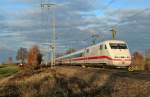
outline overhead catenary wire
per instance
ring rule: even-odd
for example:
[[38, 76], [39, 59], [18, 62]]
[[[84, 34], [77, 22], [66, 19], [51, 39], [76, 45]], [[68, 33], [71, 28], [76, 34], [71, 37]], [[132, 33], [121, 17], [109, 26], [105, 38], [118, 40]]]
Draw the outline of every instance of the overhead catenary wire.
[[107, 5], [103, 8], [101, 9], [105, 10], [109, 8], [115, 1], [116, 0], [110, 0]]
[[133, 18], [134, 20], [134, 16], [135, 17], [149, 10], [150, 10], [150, 7], [148, 7], [144, 8], [144, 9], [133, 14], [124, 18], [114, 25], [110, 26], [112, 25], [105, 26], [106, 28], [102, 30], [105, 30], [109, 28], [107, 27], [115, 27], [115, 29], [118, 25], [119, 26], [127, 20]]
[[[106, 10], [117, 0], [112, 0], [108, 1], [108, 2], [105, 6], [104, 4], [104, 8], [103, 6], [101, 9], [98, 9], [102, 12], [104, 12], [104, 10]], [[96, 6], [94, 4], [96, 3], [91, 3], [91, 6], [94, 7]]]
[[[133, 15], [125, 18], [131, 18], [136, 16], [144, 12], [143, 11], [145, 12], [146, 10], [148, 10], [149, 8], [147, 8], [135, 14], [133, 14]], [[110, 0], [110, 1], [106, 7], [105, 6], [103, 10], [105, 10], [108, 9], [111, 4], [115, 2], [115, 0]], [[106, 30], [110, 26], [111, 27], [111, 25], [106, 26]], [[119, 23], [117, 25], [122, 23]], [[113, 27], [114, 25], [112, 25]], [[92, 37], [90, 36], [90, 37]], [[104, 27], [103, 27], [104, 28]], [[104, 30], [104, 29], [103, 29]], [[88, 39], [89, 39], [89, 38]]]
[[[104, 13], [105, 10], [107, 10], [116, 0], [110, 0], [107, 5], [104, 6], [102, 9], [100, 9], [100, 12]], [[87, 40], [90, 38], [84, 39], [84, 41]], [[107, 29], [109, 25], [105, 26]], [[99, 34], [96, 34], [96, 37], [98, 35], [100, 36]], [[93, 5], [92, 6], [94, 6], [94, 3], [92, 3]], [[92, 37], [94, 37], [94, 35], [92, 35]], [[102, 29], [105, 30], [105, 29]], [[104, 27], [103, 27], [104, 28]], [[90, 36], [91, 37], [91, 36]]]
[[136, 13], [134, 13], [134, 14], [127, 17], [126, 17], [120, 21], [120, 22], [115, 25], [115, 26], [119, 25], [118, 26], [126, 20], [137, 16], [143, 13], [148, 10], [150, 10], [150, 7], [147, 7], [142, 10]]
[[[118, 23], [115, 25], [111, 24], [113, 25], [107, 25], [102, 27], [106, 29], [102, 29], [104, 30], [110, 28], [108, 27], [112, 27], [115, 26], [116, 28], [116, 26], [122, 24], [120, 23], [124, 22], [124, 20], [135, 17], [141, 14], [150, 9], [150, 7], [146, 7], [148, 8], [145, 8], [142, 10], [138, 12], [126, 17]], [[104, 8], [103, 10], [107, 9], [113, 2], [114, 4], [114, 0], [111, 0], [109, 4], [108, 2], [108, 7]], [[91, 37], [91, 36], [85, 39], [82, 40], [84, 41], [89, 40]]]
[[[126, 17], [116, 24], [111, 26], [112, 25], [108, 25], [107, 27], [107, 25], [102, 28], [106, 28], [102, 30], [105, 30], [111, 27], [115, 27], [120, 25], [121, 24], [126, 20], [130, 18], [136, 17], [137, 16], [141, 14], [150, 9], [150, 7], [147, 7], [142, 10], [136, 13], [134, 13], [134, 14], [127, 17]], [[111, 0], [106, 7], [102, 8], [104, 9], [100, 11], [104, 12], [102, 11], [105, 10], [109, 7], [109, 6], [115, 2], [115, 0]]]

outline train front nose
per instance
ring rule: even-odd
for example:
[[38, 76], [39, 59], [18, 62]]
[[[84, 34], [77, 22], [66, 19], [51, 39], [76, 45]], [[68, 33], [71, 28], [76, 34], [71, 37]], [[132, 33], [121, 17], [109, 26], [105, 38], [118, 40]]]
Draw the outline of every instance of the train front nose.
[[113, 65], [121, 67], [128, 66], [131, 64], [131, 59], [129, 58], [117, 58], [113, 59]]

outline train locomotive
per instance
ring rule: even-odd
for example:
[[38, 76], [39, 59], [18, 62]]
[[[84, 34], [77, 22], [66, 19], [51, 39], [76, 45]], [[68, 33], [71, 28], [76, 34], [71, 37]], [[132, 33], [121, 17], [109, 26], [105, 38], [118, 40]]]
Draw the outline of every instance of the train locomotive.
[[100, 43], [82, 49], [77, 51], [70, 54], [69, 54], [56, 58], [56, 62], [57, 64], [74, 65], [85, 65], [96, 66], [94, 65], [101, 66], [107, 66], [124, 67], [128, 67], [131, 63], [131, 55], [126, 42], [121, 40], [107, 40]]

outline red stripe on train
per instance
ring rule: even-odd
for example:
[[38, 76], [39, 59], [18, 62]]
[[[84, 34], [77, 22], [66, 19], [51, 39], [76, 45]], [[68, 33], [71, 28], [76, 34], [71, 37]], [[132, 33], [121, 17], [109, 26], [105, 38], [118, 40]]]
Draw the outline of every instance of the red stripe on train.
[[72, 61], [85, 60], [90, 60], [101, 59], [105, 59], [117, 61], [130, 61], [130, 59], [123, 59], [125, 60], [121, 59], [114, 59], [110, 57], [106, 56], [96, 56], [92, 57], [83, 57], [77, 58], [73, 58]]

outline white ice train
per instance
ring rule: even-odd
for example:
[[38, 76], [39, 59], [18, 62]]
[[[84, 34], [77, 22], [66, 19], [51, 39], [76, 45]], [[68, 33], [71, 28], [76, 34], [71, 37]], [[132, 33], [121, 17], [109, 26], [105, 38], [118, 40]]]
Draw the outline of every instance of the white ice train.
[[128, 67], [131, 63], [131, 56], [129, 50], [125, 41], [117, 40], [106, 40], [108, 41], [104, 41], [95, 45], [89, 46], [91, 47], [84, 48], [80, 50], [70, 54], [65, 55], [61, 57], [56, 58], [56, 63], [60, 64], [77, 65], [87, 65], [108, 66], [124, 67]]

